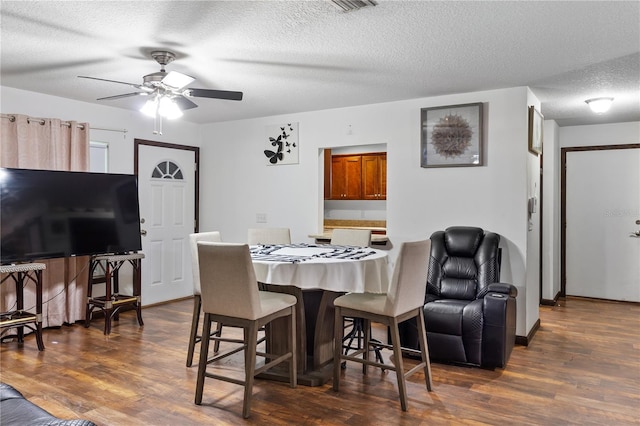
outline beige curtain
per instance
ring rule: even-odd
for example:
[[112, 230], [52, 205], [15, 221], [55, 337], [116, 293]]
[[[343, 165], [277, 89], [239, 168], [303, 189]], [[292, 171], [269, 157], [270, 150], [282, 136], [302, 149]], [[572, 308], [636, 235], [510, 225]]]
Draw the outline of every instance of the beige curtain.
[[[0, 167], [75, 171], [89, 171], [89, 124], [71, 121], [67, 122], [56, 119], [31, 118], [23, 115], [10, 115], [2, 114], [0, 138]], [[43, 274], [43, 327], [59, 326], [65, 323], [72, 323], [85, 318], [86, 298], [86, 291], [88, 276], [88, 257], [57, 259], [42, 261], [47, 266]], [[0, 288], [0, 311], [5, 312], [15, 306], [15, 290], [8, 280]], [[27, 285], [24, 290], [25, 308], [35, 307], [35, 292], [32, 285]]]

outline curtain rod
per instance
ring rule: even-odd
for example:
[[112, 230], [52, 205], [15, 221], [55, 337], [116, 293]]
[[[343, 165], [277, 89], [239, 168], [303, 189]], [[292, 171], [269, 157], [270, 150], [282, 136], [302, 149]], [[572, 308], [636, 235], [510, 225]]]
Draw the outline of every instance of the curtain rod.
[[[30, 123], [35, 123], [43, 125], [46, 123], [46, 119], [27, 117], [27, 122]], [[9, 119], [13, 123], [16, 119], [15, 115], [2, 114], [2, 118], [6, 118]], [[61, 125], [68, 127], [70, 127], [71, 123], [67, 121], [61, 121]], [[81, 124], [78, 124], [77, 127], [81, 129], [85, 129], [85, 126]]]
[[91, 127], [90, 130], [110, 131], [113, 132], [120, 132], [125, 134], [129, 132], [128, 131], [127, 129], [115, 129], [103, 128]]
[[[128, 129], [112, 129], [106, 128], [90, 127], [90, 130], [98, 130], [105, 131], [120, 132], [125, 134], [128, 133]], [[46, 121], [44, 119], [27, 117], [27, 122], [30, 123], [32, 122], [44, 125]], [[15, 115], [5, 114], [1, 114], [2, 118], [8, 118], [12, 123], [16, 119]], [[70, 122], [64, 121], [60, 124], [65, 126], [70, 127]], [[78, 124], [78, 128], [84, 129], [85, 125]]]

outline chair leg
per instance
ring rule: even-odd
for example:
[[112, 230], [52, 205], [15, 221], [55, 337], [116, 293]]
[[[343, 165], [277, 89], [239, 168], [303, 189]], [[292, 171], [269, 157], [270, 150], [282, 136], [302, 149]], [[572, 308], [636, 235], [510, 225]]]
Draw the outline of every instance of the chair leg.
[[[221, 337], [221, 336], [223, 325], [221, 322], [217, 322], [216, 330], [214, 333], [217, 337]], [[215, 340], [214, 343], [214, 353], [215, 353], [219, 352], [220, 344], [221, 343], [220, 340]]]
[[290, 325], [289, 336], [289, 347], [292, 353], [292, 357], [290, 361], [289, 371], [290, 381], [290, 386], [294, 389], [297, 385], [297, 356], [296, 333], [296, 316], [295, 307], [291, 307], [291, 312], [289, 324]]
[[[208, 357], [209, 342], [210, 342], [209, 338], [206, 338], [201, 341], [200, 355], [198, 367], [195, 401], [195, 405], [200, 405], [202, 401], [203, 389]], [[206, 312], [204, 317], [203, 336], [209, 336], [211, 328], [211, 315]]]
[[395, 363], [395, 367], [402, 411], [407, 411], [407, 394], [402, 354], [400, 343], [399, 327], [397, 319], [393, 318], [391, 322], [391, 337]]
[[342, 343], [344, 335], [344, 328], [342, 327], [343, 321], [341, 310], [340, 306], [335, 306], [335, 311], [334, 330], [335, 334], [334, 345], [333, 374], [333, 390], [337, 392], [339, 389], [339, 383], [341, 367], [342, 353]]
[[201, 308], [201, 295], [197, 294], [198, 295], [194, 295], [194, 301], [192, 323], [191, 327], [186, 366], [191, 368], [192, 364], [193, 358], [197, 336], [198, 327]]
[[257, 335], [258, 330], [257, 323], [254, 322], [244, 329], [245, 361], [245, 374], [243, 412], [243, 417], [248, 418], [250, 414], [252, 395], [252, 390], [254, 379], [256, 363]]
[[433, 384], [432, 383], [432, 377], [430, 361], [428, 347], [428, 343], [426, 335], [426, 328], [425, 324], [424, 313], [422, 309], [419, 309], [419, 315], [417, 319], [418, 327], [418, 334], [422, 358], [422, 362], [426, 364], [424, 368], [424, 372], [426, 385], [428, 391], [432, 391]]
[[[371, 321], [367, 319], [362, 319], [363, 323], [362, 322], [363, 328], [364, 342], [363, 349], [364, 347], [363, 358], [367, 362], [369, 359], [369, 350], [371, 343]], [[364, 362], [362, 365], [362, 371], [363, 375], [367, 375], [367, 369], [368, 365]]]

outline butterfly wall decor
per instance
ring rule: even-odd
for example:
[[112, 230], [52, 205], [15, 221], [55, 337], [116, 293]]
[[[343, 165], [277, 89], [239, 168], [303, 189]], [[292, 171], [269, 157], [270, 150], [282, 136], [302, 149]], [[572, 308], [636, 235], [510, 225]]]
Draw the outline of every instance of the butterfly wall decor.
[[280, 125], [274, 125], [266, 126], [266, 148], [263, 152], [267, 159], [267, 165], [296, 164], [299, 162], [298, 152], [299, 148], [298, 131], [298, 123], [287, 123]]

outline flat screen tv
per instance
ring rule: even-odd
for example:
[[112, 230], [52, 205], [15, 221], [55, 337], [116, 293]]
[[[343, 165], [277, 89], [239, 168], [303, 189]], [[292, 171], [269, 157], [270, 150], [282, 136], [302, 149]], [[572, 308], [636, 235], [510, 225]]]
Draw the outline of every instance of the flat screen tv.
[[124, 253], [141, 250], [140, 225], [137, 180], [136, 175], [0, 168], [0, 260], [2, 264], [85, 255]]

